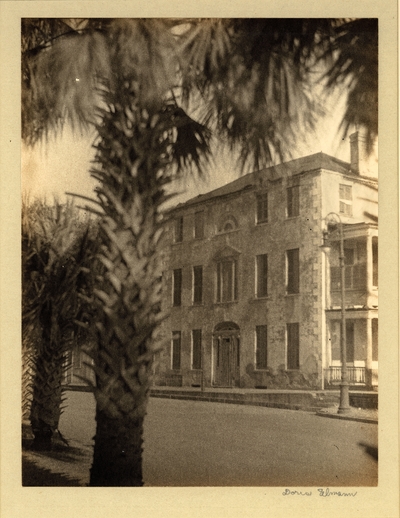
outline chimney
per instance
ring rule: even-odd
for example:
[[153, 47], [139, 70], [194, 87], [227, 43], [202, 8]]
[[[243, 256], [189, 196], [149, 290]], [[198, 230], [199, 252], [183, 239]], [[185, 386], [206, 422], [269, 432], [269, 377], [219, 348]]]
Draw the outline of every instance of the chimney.
[[[375, 168], [373, 165], [373, 158], [372, 156], [374, 153], [371, 149], [371, 157], [367, 152], [366, 140], [365, 136], [358, 131], [350, 135], [350, 153], [351, 171], [356, 174], [364, 176], [377, 177], [377, 163]], [[376, 155], [375, 160], [376, 162]]]
[[367, 156], [365, 148], [365, 140], [358, 130], [350, 135], [350, 159], [351, 169], [353, 173], [362, 174], [365, 172], [365, 167], [368, 156]]

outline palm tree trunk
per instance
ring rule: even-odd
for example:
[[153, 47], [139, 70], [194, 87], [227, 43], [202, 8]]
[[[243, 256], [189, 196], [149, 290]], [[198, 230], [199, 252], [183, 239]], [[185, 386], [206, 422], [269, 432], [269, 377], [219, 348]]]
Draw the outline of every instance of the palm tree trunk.
[[162, 166], [171, 137], [160, 115], [137, 108], [135, 97], [121, 79], [118, 92], [112, 93], [109, 102], [110, 109], [104, 112], [99, 132], [101, 139], [97, 146], [96, 162], [98, 167], [92, 170], [92, 175], [101, 182], [96, 189], [104, 214], [101, 223], [102, 251], [99, 258], [105, 268], [105, 275], [94, 291], [98, 302], [96, 333], [96, 348], [92, 353], [96, 378], [94, 393], [97, 405], [94, 455], [90, 479], [90, 486], [142, 486], [142, 442], [143, 425], [150, 387], [152, 358], [156, 348], [155, 331], [161, 319], [161, 265], [159, 249], [161, 222], [160, 205], [165, 199]]
[[[108, 413], [97, 408], [96, 415], [96, 431], [93, 463], [91, 469], [90, 486], [105, 486], [110, 487], [143, 486], [142, 473], [142, 458], [143, 430], [144, 414], [133, 419], [127, 416], [114, 419], [110, 417]], [[141, 406], [145, 406], [144, 401]]]
[[39, 353], [36, 362], [35, 374], [33, 382], [33, 392], [30, 416], [32, 431], [34, 437], [32, 448], [36, 450], [52, 450], [52, 439], [54, 432], [58, 429], [58, 425], [61, 412], [61, 408], [63, 391], [62, 382], [65, 368], [64, 367], [65, 360], [62, 347], [53, 345], [52, 347], [43, 347]]

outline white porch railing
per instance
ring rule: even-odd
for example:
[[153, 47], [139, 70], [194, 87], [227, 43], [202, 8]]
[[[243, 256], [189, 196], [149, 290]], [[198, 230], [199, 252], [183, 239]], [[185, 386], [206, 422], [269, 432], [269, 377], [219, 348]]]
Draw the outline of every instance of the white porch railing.
[[[365, 384], [365, 367], [359, 367], [347, 366], [348, 380], [351, 385], [355, 383], [360, 384]], [[331, 383], [337, 384], [341, 382], [341, 366], [331, 366], [325, 370], [325, 379], [329, 385]]]

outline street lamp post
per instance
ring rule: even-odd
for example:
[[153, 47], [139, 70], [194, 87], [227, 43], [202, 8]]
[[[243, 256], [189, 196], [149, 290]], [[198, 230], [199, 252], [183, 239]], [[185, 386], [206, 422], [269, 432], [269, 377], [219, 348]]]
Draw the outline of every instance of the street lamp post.
[[327, 254], [331, 246], [328, 241], [329, 237], [329, 228], [334, 230], [338, 225], [339, 229], [339, 234], [340, 244], [339, 259], [341, 278], [340, 276], [341, 296], [341, 328], [340, 339], [341, 361], [341, 373], [340, 396], [340, 402], [338, 412], [340, 414], [347, 413], [350, 411], [349, 396], [349, 386], [347, 364], [346, 320], [345, 295], [345, 268], [344, 245], [343, 224], [340, 217], [337, 213], [331, 212], [326, 217], [327, 229], [323, 234], [323, 244], [322, 248]]

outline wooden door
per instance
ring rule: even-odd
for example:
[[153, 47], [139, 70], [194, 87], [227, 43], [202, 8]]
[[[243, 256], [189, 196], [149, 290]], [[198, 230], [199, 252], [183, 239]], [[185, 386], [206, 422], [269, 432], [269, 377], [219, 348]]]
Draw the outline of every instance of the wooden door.
[[221, 337], [217, 339], [216, 362], [216, 385], [222, 387], [229, 387], [231, 380], [231, 353], [232, 345], [230, 337]]

